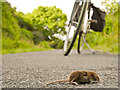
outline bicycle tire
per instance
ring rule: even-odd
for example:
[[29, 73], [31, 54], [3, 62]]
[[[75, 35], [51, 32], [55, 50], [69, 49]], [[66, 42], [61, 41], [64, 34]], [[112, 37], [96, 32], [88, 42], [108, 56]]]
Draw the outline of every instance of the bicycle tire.
[[83, 32], [82, 31], [79, 33], [78, 46], [77, 50], [80, 55], [80, 47], [82, 46], [80, 46], [82, 42], [82, 40], [81, 42]]
[[67, 56], [70, 52], [72, 48], [77, 37], [77, 35], [81, 26], [84, 16], [86, 9], [87, 3], [89, 2], [83, 2], [83, 4], [81, 12], [79, 18], [77, 27], [74, 35], [71, 43], [70, 42], [70, 46], [67, 47], [69, 48], [65, 51], [64, 56]]
[[[82, 41], [83, 38], [82, 39], [83, 35], [84, 34], [85, 36], [84, 37], [85, 38], [87, 33], [84, 33], [82, 32], [84, 31], [80, 31], [79, 35], [78, 44], [77, 50], [78, 54], [80, 54], [82, 49], [83, 49], [83, 46], [80, 46], [83, 44], [84, 46], [84, 41]], [[88, 20], [90, 17], [90, 6], [88, 9]]]

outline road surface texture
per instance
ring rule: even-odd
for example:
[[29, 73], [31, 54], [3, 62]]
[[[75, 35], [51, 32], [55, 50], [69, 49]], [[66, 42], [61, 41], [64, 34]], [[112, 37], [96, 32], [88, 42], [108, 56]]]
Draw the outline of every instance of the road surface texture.
[[[7, 54], [2, 56], [2, 72], [3, 70], [2, 77], [3, 80], [2, 85], [3, 83], [2, 87], [5, 88], [118, 88], [118, 55], [103, 53], [96, 51], [96, 54], [94, 55], [88, 50], [82, 50], [84, 51], [80, 54], [78, 54], [77, 55], [76, 50], [72, 50], [72, 51], [68, 56], [64, 56], [62, 50], [51, 50], [51, 51], [31, 52], [27, 53], [11, 54]], [[98, 75], [100, 78], [101, 82], [92, 84], [80, 84], [77, 86], [66, 83], [57, 83], [47, 86], [46, 87], [46, 83], [47, 83], [58, 80], [62, 80], [67, 79], [69, 75], [72, 71], [76, 71], [76, 70], [95, 71]]]

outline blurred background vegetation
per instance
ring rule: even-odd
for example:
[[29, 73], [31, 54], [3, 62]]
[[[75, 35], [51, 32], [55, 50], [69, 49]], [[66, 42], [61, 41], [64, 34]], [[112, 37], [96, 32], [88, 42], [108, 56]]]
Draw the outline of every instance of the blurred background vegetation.
[[100, 51], [110, 53], [108, 52], [118, 54], [118, 16], [120, 13], [119, 8], [118, 10], [119, 4], [118, 5], [117, 0], [113, 0], [111, 1], [113, 2], [109, 2], [112, 0], [104, 0], [102, 3], [105, 7], [106, 11], [106, 15], [105, 19], [106, 21], [106, 25], [103, 31], [104, 32], [93, 32], [92, 34], [88, 35], [87, 40], [88, 38], [88, 43], [90, 43], [90, 45], [93, 49], [100, 50]]
[[[57, 6], [50, 7], [46, 7], [40, 6], [31, 13], [23, 14], [23, 12], [18, 12], [16, 11], [16, 7], [12, 8], [9, 2], [2, 2], [2, 46], [2, 54], [15, 53], [28, 52], [39, 51], [57, 49], [62, 49], [64, 44], [62, 40], [55, 36], [58, 35], [63, 36], [66, 34], [66, 30], [65, 28], [67, 19], [67, 15], [63, 13], [61, 9], [57, 8], [55, 7]], [[120, 11], [118, 11], [118, 4], [116, 0], [113, 0], [110, 4], [106, 3], [110, 0], [106, 0], [101, 4], [105, 5], [107, 11], [106, 20], [106, 27], [105, 27], [103, 32], [93, 32], [87, 36], [87, 40], [91, 47], [96, 50], [100, 50], [104, 52], [118, 53], [118, 13], [120, 13]]]
[[12, 53], [28, 52], [35, 51], [50, 50], [54, 48], [58, 48], [60, 47], [62, 48], [60, 44], [60, 46], [56, 46], [58, 45], [63, 41], [58, 38], [54, 36], [57, 34], [64, 35], [66, 34], [65, 27], [67, 19], [67, 18], [66, 14], [62, 13], [62, 10], [58, 8], [54, 7], [56, 6], [50, 7], [43, 7], [41, 6], [36, 9], [31, 13], [24, 14], [21, 12], [17, 12], [15, 6], [13, 9], [10, 4], [11, 3], [6, 2], [2, 2], [2, 52], [3, 54]]

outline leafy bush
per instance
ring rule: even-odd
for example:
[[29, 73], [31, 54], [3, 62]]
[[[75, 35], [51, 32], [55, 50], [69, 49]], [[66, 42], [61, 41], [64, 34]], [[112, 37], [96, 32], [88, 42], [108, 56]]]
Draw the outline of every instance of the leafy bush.
[[[2, 44], [2, 52], [0, 52], [0, 53], [4, 54], [11, 53], [18, 53], [23, 52], [38, 51], [45, 50], [49, 49], [47, 50], [51, 49], [49, 45], [45, 42], [41, 42], [43, 43], [37, 45], [37, 47], [34, 43], [34, 37], [33, 33], [29, 30], [26, 29], [30, 28], [26, 25], [32, 25], [28, 23], [27, 20], [25, 22], [24, 19], [24, 18], [21, 13], [19, 13], [22, 17], [23, 18], [16, 16], [16, 12], [17, 13], [15, 9], [16, 8], [11, 8], [11, 7], [10, 3], [6, 2], [2, 2], [2, 42], [1, 40]], [[21, 25], [24, 25], [22, 28]], [[22, 22], [22, 24], [19, 23]], [[19, 21], [22, 20], [23, 20], [23, 21]], [[43, 47], [40, 47], [41, 46]]]
[[61, 40], [57, 38], [54, 39], [54, 40], [50, 42], [50, 46], [53, 48], [58, 49], [62, 49], [64, 44], [65, 43]]
[[40, 47], [45, 48], [52, 48], [48, 45], [50, 44], [46, 41], [42, 41], [41, 43], [40, 41], [40, 45], [39, 43]]
[[26, 40], [33, 40], [33, 33], [25, 29], [21, 29], [21, 38], [25, 38], [24, 39], [26, 38]]
[[56, 6], [50, 7], [46, 7], [40, 6], [36, 9], [35, 8], [31, 15], [30, 13], [29, 13], [25, 15], [26, 20], [27, 19], [31, 19], [29, 20], [33, 23], [32, 24], [35, 28], [35, 30], [40, 31], [42, 31], [45, 36], [45, 40], [50, 41], [48, 40], [52, 40], [54, 39], [54, 35], [57, 34], [64, 35], [66, 34], [65, 27], [66, 23], [65, 23], [67, 20], [67, 18], [66, 14], [62, 13], [62, 10], [61, 9], [54, 7]]

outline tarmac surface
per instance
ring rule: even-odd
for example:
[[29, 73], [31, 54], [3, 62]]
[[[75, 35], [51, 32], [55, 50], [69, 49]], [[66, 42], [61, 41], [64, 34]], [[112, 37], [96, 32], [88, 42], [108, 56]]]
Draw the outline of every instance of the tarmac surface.
[[[96, 51], [96, 54], [94, 55], [88, 50], [82, 50], [84, 51], [80, 54], [77, 54], [76, 50], [72, 50], [72, 51], [68, 56], [64, 56], [63, 53], [63, 51], [58, 49], [58, 50], [43, 51], [37, 52], [22, 53], [14, 54], [10, 54], [2, 55], [2, 88], [118, 88], [118, 55], [103, 53]], [[46, 86], [46, 82], [47, 83], [58, 80], [66, 80], [71, 72], [76, 71], [78, 70], [81, 71], [81, 70], [88, 71], [95, 71], [98, 75], [100, 78], [101, 82], [92, 84], [79, 84], [78, 86], [69, 84], [65, 82], [63, 83], [57, 83], [50, 85]]]

